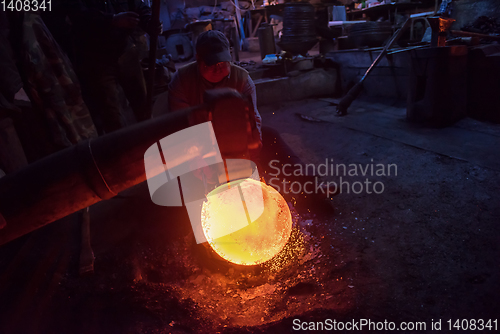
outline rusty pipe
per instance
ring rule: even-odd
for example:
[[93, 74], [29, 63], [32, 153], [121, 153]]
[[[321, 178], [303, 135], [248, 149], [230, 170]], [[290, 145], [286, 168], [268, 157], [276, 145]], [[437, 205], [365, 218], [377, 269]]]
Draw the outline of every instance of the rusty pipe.
[[98, 138], [83, 142], [40, 160], [0, 179], [0, 214], [6, 224], [0, 231], [0, 245], [4, 244], [61, 218], [105, 199], [109, 198], [126, 189], [146, 180], [144, 164], [144, 152], [152, 145], [166, 136], [188, 127], [190, 114], [204, 107], [199, 106], [152, 119]]

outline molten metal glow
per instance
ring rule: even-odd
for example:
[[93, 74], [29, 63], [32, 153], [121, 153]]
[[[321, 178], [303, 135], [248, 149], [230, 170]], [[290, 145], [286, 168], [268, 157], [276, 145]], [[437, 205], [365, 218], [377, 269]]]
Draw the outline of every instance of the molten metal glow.
[[[251, 195], [245, 195], [245, 205], [248, 211], [248, 216], [252, 216], [253, 202], [251, 194], [259, 194], [256, 196], [263, 196], [264, 211], [259, 218], [249, 224], [234, 221], [236, 206], [236, 201], [241, 201], [240, 196], [232, 196], [230, 191], [221, 191], [221, 187], [227, 189], [227, 186], [222, 186], [216, 189], [209, 194], [202, 210], [202, 225], [205, 236], [214, 251], [223, 258], [234, 263], [244, 265], [255, 265], [268, 261], [281, 251], [289, 239], [292, 228], [292, 221], [290, 211], [286, 202], [280, 194], [274, 189], [261, 182], [251, 179], [241, 181], [231, 182], [232, 187], [240, 186], [243, 193]], [[236, 225], [245, 227], [231, 233], [221, 233], [223, 229]], [[212, 238], [219, 235], [223, 237]]]

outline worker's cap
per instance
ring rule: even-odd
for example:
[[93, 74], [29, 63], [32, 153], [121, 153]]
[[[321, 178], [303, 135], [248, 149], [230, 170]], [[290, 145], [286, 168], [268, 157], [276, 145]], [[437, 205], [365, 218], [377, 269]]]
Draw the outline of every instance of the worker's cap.
[[231, 61], [230, 47], [229, 42], [225, 35], [221, 32], [216, 30], [209, 30], [201, 33], [198, 37], [196, 43], [196, 52], [199, 57], [204, 61], [207, 66], [210, 66], [222, 62]]

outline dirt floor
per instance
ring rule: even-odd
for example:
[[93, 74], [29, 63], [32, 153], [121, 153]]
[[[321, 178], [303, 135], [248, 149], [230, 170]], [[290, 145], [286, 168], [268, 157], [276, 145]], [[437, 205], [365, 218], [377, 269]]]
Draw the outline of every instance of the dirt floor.
[[[472, 325], [488, 332], [498, 332], [500, 313], [500, 206], [498, 200], [500, 177], [495, 165], [499, 160], [497, 146], [484, 144], [485, 149], [474, 162], [454, 154], [455, 159], [443, 153], [448, 149], [474, 155], [469, 146], [443, 142], [446, 138], [427, 146], [383, 129], [373, 121], [372, 127], [362, 129], [349, 121], [338, 121], [328, 116], [335, 111], [330, 102], [318, 98], [304, 101], [284, 103], [260, 108], [265, 124], [276, 129], [304, 162], [318, 165], [326, 163], [347, 165], [347, 173], [324, 176], [321, 180], [340, 183], [340, 177], [351, 186], [331, 200], [332, 213], [292, 209], [293, 233], [289, 243], [278, 257], [257, 268], [245, 269], [220, 261], [207, 248], [196, 244], [184, 209], [155, 206], [150, 200], [146, 184], [141, 184], [91, 208], [92, 242], [96, 258], [94, 274], [84, 277], [77, 276], [78, 250], [78, 221], [76, 214], [0, 248], [0, 333], [232, 333], [294, 333], [299, 328], [318, 329], [318, 322], [351, 324], [364, 318], [381, 332], [388, 332], [393, 321], [397, 333], [404, 322], [417, 333], [440, 332], [431, 328], [441, 320], [441, 332], [469, 332]], [[350, 120], [363, 119], [371, 104], [359, 105]], [[491, 138], [500, 138], [500, 126], [485, 125]], [[390, 119], [405, 128], [404, 115], [391, 114]], [[460, 326], [469, 325], [469, 329], [460, 331], [453, 326], [458, 319], [469, 319]], [[352, 186], [357, 180], [363, 184], [363, 191], [354, 194]], [[366, 191], [366, 179], [376, 185], [377, 195], [371, 188]], [[388, 174], [388, 165], [397, 165], [397, 173]], [[357, 165], [357, 176], [353, 175], [351, 163]], [[309, 121], [298, 117], [296, 113], [310, 116]], [[357, 332], [370, 332], [366, 325]], [[384, 110], [384, 104], [378, 103], [378, 110]]]

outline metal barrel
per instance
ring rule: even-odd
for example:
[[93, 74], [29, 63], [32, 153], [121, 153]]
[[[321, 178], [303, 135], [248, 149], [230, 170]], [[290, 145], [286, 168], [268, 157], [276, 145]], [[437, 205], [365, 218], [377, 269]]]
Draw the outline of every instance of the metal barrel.
[[290, 3], [285, 5], [283, 20], [283, 27], [281, 40], [278, 44], [283, 50], [288, 51], [294, 54], [304, 54], [317, 43], [316, 34], [315, 11], [313, 6], [308, 3]]
[[312, 39], [316, 39], [315, 21], [314, 16], [315, 16], [314, 7], [308, 3], [292, 3], [286, 5], [284, 10], [282, 42], [304, 42]]

